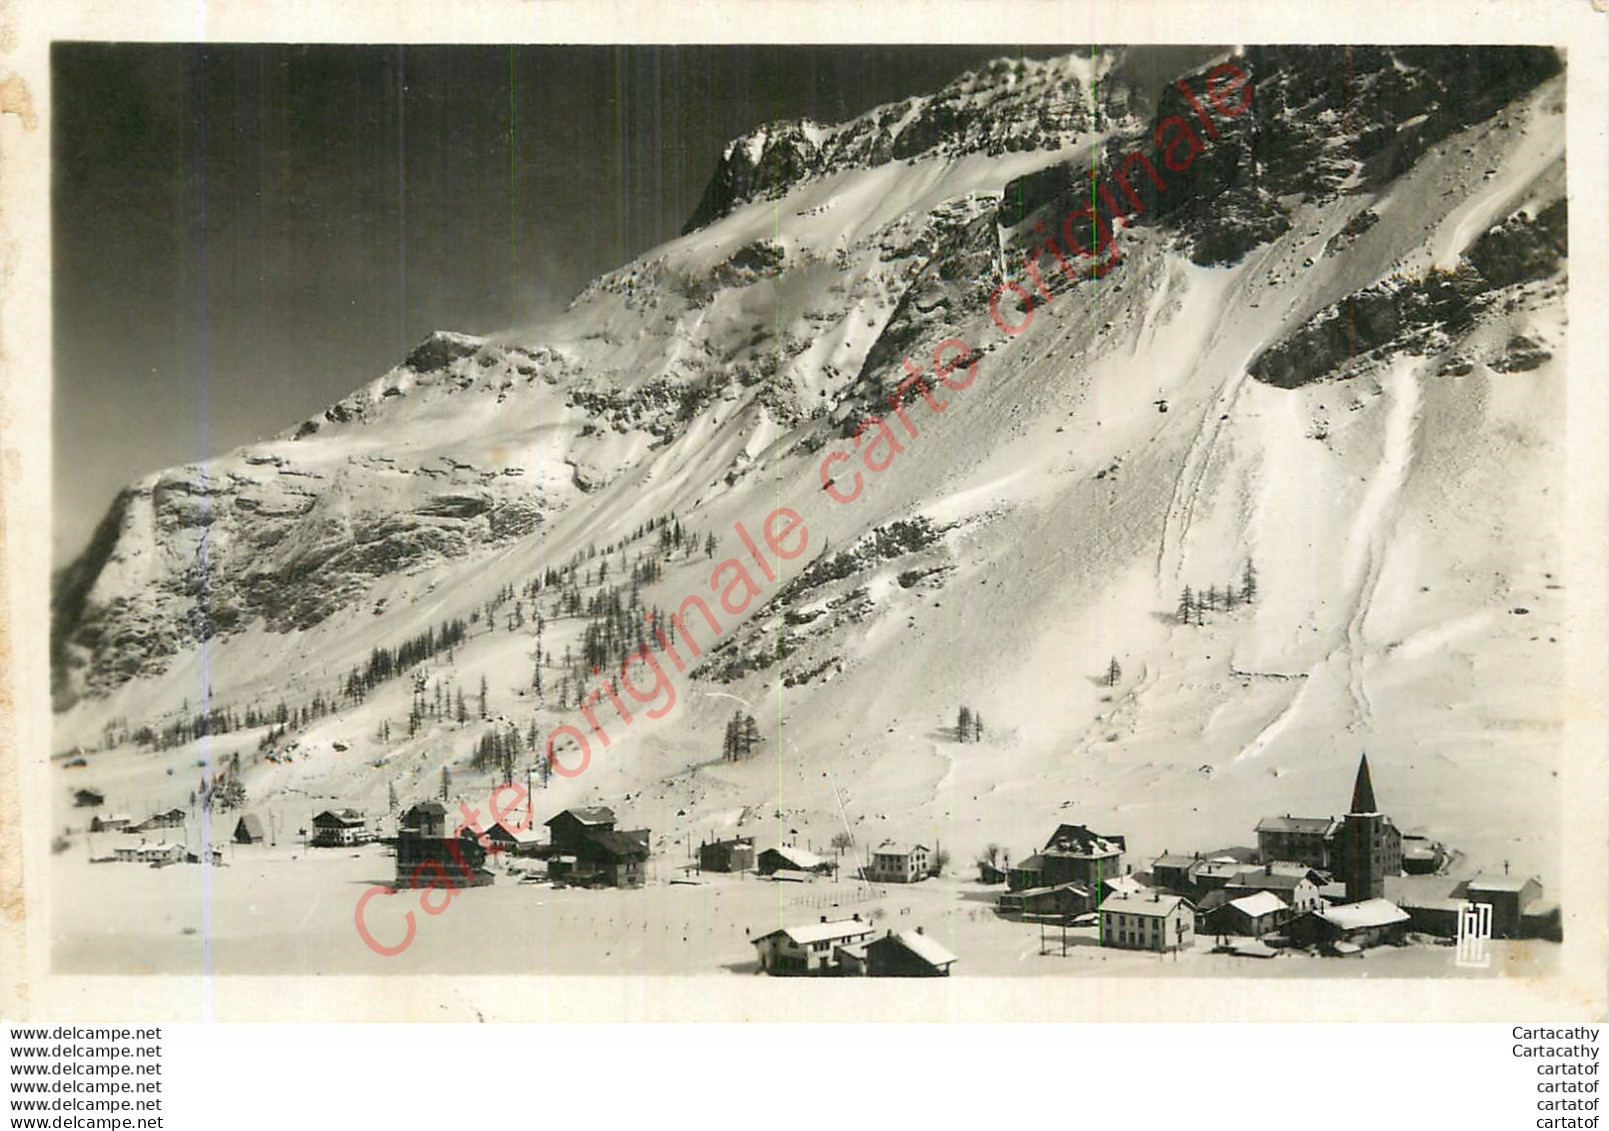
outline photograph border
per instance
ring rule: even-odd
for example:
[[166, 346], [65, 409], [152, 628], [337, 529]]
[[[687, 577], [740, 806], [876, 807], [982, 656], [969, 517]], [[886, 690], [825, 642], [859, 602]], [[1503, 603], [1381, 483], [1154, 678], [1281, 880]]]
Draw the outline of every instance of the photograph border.
[[[688, 4], [375, 1], [360, 3], [101, 4], [16, 0], [0, 8], [0, 562], [0, 1014], [10, 1020], [429, 1021], [637, 1020], [864, 1021], [1379, 1021], [1602, 1020], [1609, 1005], [1609, 469], [1603, 436], [1609, 418], [1605, 200], [1609, 200], [1609, 42], [1603, 9], [1590, 0], [1532, 0], [1510, 4], [1360, 2], [1339, 11], [1280, 1], [1259, 6], [1156, 2], [1108, 6], [1024, 2], [1004, 19], [998, 6], [956, 0], [884, 3], [874, 17], [861, 4], [707, 2]], [[1031, 977], [904, 982], [671, 976], [77, 976], [52, 973], [49, 888], [51, 495], [50, 48], [59, 40], [274, 43], [998, 43], [1006, 50], [1032, 30], [1061, 43], [1517, 43], [1554, 45], [1566, 53], [1571, 275], [1568, 291], [1567, 478], [1564, 551], [1568, 636], [1561, 780], [1560, 857], [1568, 865], [1555, 886], [1564, 917], [1559, 969], [1551, 976], [1480, 979]]]

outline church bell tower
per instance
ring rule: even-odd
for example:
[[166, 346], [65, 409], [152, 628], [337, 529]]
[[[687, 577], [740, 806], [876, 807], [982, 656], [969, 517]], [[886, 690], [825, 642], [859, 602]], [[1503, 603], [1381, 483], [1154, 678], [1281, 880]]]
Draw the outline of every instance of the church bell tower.
[[1384, 818], [1376, 803], [1366, 754], [1363, 754], [1358, 768], [1350, 810], [1345, 818], [1347, 848], [1344, 879], [1347, 902], [1354, 902], [1384, 897]]

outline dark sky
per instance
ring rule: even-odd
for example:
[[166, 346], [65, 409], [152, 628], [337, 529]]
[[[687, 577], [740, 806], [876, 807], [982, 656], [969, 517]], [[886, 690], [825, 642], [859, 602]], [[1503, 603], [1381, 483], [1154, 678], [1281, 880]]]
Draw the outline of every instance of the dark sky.
[[[117, 489], [148, 471], [217, 454], [310, 416], [398, 362], [412, 345], [435, 327], [481, 333], [537, 323], [597, 275], [676, 235], [696, 205], [725, 141], [769, 120], [806, 116], [838, 122], [875, 105], [932, 89], [1009, 47], [320, 47], [57, 44], [53, 56], [56, 556], [59, 564], [81, 547]], [[1023, 50], [1036, 57], [1073, 49], [1036, 46]]]

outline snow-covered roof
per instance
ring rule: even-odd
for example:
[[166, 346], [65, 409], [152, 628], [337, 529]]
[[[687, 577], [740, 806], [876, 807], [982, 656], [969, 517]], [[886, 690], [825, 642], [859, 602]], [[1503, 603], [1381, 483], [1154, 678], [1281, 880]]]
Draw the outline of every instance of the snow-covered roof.
[[1141, 895], [1151, 890], [1131, 876], [1118, 876], [1101, 882], [1113, 892], [1119, 892], [1131, 895]]
[[874, 854], [909, 856], [913, 855], [917, 852], [927, 852], [926, 846], [918, 844], [896, 842], [892, 840], [886, 840], [875, 849]]
[[1070, 890], [1087, 897], [1090, 893], [1088, 888], [1084, 885], [1075, 881], [1070, 881], [1061, 884], [1049, 886], [1042, 886], [1004, 893], [1004, 897], [1020, 897], [1024, 898], [1041, 896], [1065, 890]]
[[1511, 892], [1520, 892], [1527, 883], [1536, 882], [1533, 878], [1522, 876], [1498, 876], [1486, 877], [1478, 875], [1467, 882], [1467, 889], [1471, 891], [1481, 890]]
[[797, 945], [809, 945], [814, 943], [852, 938], [856, 936], [870, 933], [873, 929], [869, 923], [858, 919], [846, 919], [780, 928], [756, 937], [752, 942], [757, 943], [780, 934], [784, 935]]
[[890, 937], [891, 939], [934, 966], [942, 966], [957, 961], [957, 957], [935, 940], [917, 930], [906, 930]]
[[1328, 835], [1341, 824], [1331, 817], [1295, 817], [1288, 814], [1282, 817], [1266, 817], [1259, 821], [1255, 831], [1259, 832], [1292, 833]]
[[1138, 894], [1116, 892], [1108, 896], [1097, 908], [1101, 914], [1124, 913], [1145, 916], [1164, 917], [1170, 914], [1181, 904], [1190, 905], [1183, 896], [1158, 893]]
[[1098, 834], [1085, 826], [1063, 823], [1058, 826], [1041, 851], [1048, 855], [1083, 858], [1106, 857], [1125, 851], [1126, 843], [1122, 836]]
[[616, 819], [613, 811], [605, 806], [569, 808], [544, 823], [551, 826], [558, 818], [568, 814], [583, 825], [612, 824]]
[[1259, 892], [1229, 901], [1228, 906], [1232, 907], [1251, 918], [1256, 918], [1276, 912], [1284, 908], [1285, 904], [1279, 897], [1269, 892]]
[[1286, 871], [1268, 871], [1264, 869], [1247, 869], [1237, 873], [1232, 881], [1232, 886], [1266, 889], [1293, 890], [1304, 882], [1308, 882], [1309, 878], [1305, 871], [1298, 873]]
[[313, 818], [313, 825], [321, 827], [353, 827], [365, 824], [365, 820], [361, 814], [352, 809], [345, 808], [334, 810], [327, 810], [320, 813]]
[[1351, 930], [1385, 926], [1409, 920], [1409, 915], [1389, 900], [1378, 898], [1355, 903], [1334, 905], [1313, 913], [1321, 919], [1343, 930]]
[[792, 863], [797, 870], [810, 871], [821, 866], [826, 862], [820, 857], [809, 851], [792, 846], [779, 845], [770, 850]]

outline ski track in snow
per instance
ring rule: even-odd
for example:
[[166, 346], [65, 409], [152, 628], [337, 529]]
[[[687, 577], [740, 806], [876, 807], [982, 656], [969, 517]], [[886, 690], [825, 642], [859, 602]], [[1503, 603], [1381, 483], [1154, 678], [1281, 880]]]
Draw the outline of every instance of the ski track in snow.
[[1364, 663], [1368, 647], [1363, 631], [1378, 584], [1389, 536], [1401, 507], [1401, 495], [1416, 455], [1422, 405], [1416, 361], [1404, 358], [1395, 364], [1381, 383], [1389, 399], [1379, 466], [1360, 506], [1347, 551], [1345, 574], [1351, 609], [1345, 630], [1349, 670], [1349, 690], [1360, 722], [1366, 725], [1373, 720], [1365, 683]]
[[1299, 713], [1318, 668], [1316, 666], [1300, 684], [1284, 708], [1267, 724], [1254, 737], [1233, 759], [1235, 763], [1256, 758], [1265, 753], [1292, 724]]
[[[1267, 339], [1259, 339], [1249, 347], [1234, 368], [1233, 376], [1204, 401], [1194, 435], [1173, 485], [1172, 493], [1164, 518], [1157, 562], [1157, 578], [1159, 599], [1170, 590], [1182, 570], [1184, 547], [1197, 502], [1221, 434], [1224, 414], [1233, 415], [1233, 407], [1247, 376], [1247, 367]], [[1238, 306], [1243, 300], [1243, 292], [1281, 247], [1278, 241], [1264, 249], [1256, 262], [1221, 300], [1227, 306]], [[1202, 366], [1210, 359], [1228, 324], [1221, 318], [1185, 381], [1191, 383]]]

